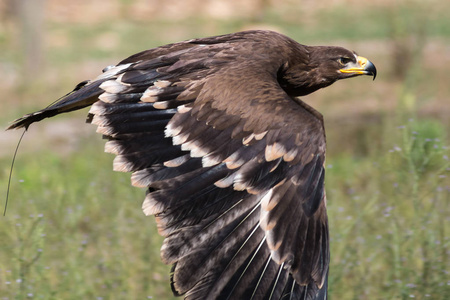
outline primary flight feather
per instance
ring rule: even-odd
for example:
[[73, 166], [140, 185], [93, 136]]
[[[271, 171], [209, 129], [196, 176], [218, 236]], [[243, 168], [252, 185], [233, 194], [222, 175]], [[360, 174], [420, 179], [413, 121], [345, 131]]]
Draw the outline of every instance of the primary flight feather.
[[189, 40], [144, 51], [131, 56], [114, 66], [107, 67], [96, 79], [80, 83], [73, 92], [46, 108], [18, 119], [8, 129], [24, 127], [48, 117], [91, 106], [87, 121], [98, 126], [96, 131], [109, 138], [104, 150], [116, 155], [113, 168], [117, 171], [132, 172], [131, 180], [134, 186], [149, 188], [143, 204], [144, 214], [156, 216], [159, 233], [165, 237], [161, 250], [162, 261], [172, 265], [171, 284], [174, 295], [182, 295], [187, 299], [326, 299], [329, 262], [329, 244], [324, 183], [325, 133], [321, 114], [298, 98], [330, 85], [338, 80], [361, 75], [376, 76], [376, 69], [370, 61], [340, 47], [302, 45], [283, 35], [268, 31], [247, 31], [227, 35]]

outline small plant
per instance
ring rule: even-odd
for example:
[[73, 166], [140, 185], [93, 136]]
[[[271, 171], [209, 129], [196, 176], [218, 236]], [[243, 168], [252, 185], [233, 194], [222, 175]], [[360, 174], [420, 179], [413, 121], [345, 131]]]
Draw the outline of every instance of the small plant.
[[[10, 237], [8, 245], [11, 249], [7, 252], [12, 254], [11, 261], [14, 262], [10, 265], [11, 269], [7, 270], [4, 275], [5, 283], [6, 287], [2, 294], [13, 296], [16, 299], [25, 299], [33, 296], [33, 289], [35, 269], [43, 251], [45, 234], [44, 233], [43, 215], [36, 216], [30, 215], [31, 220], [24, 220], [18, 216], [14, 217], [15, 224], [14, 226], [14, 232], [10, 232]], [[0, 291], [4, 288], [2, 287]]]
[[385, 249], [392, 254], [387, 260], [393, 267], [390, 274], [390, 281], [395, 283], [399, 297], [405, 299], [413, 296], [421, 298], [429, 297], [436, 299], [445, 293], [447, 283], [442, 281], [445, 272], [445, 263], [448, 259], [448, 252], [449, 244], [446, 238], [445, 214], [448, 216], [449, 184], [448, 176], [450, 172], [449, 150], [443, 141], [445, 131], [440, 123], [423, 120], [417, 122], [411, 119], [406, 126], [399, 126], [399, 143], [394, 145], [384, 163], [386, 173], [382, 174], [381, 187], [387, 205], [384, 212], [388, 215], [386, 226], [390, 231], [390, 242]]

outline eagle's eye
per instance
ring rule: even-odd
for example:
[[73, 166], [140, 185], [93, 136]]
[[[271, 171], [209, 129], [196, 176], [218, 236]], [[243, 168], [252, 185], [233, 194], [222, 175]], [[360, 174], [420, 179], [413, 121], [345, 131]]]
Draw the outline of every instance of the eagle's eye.
[[338, 59], [338, 61], [341, 65], [345, 65], [353, 60], [347, 57], [342, 57]]

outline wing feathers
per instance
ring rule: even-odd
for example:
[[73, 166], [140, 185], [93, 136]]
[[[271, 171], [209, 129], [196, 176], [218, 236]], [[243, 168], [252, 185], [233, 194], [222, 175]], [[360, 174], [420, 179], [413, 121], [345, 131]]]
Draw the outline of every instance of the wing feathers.
[[[105, 146], [105, 151], [115, 154], [114, 170], [132, 172], [132, 185], [149, 188], [142, 207], [146, 215], [155, 214], [159, 231], [165, 238], [161, 253], [164, 262], [173, 264], [171, 283], [174, 293], [192, 299], [312, 299], [325, 288], [329, 257], [328, 236], [324, 197], [324, 174], [325, 144], [322, 123], [311, 112], [288, 97], [271, 75], [253, 72], [263, 66], [251, 66], [251, 71], [229, 67], [229, 63], [244, 58], [231, 56], [236, 45], [205, 40], [205, 45], [197, 41], [149, 50], [132, 56], [107, 72], [91, 93], [100, 97], [90, 108], [88, 121], [97, 126], [97, 131], [110, 139]], [[239, 80], [246, 72], [256, 79], [245, 84]]]
[[[258, 222], [258, 212], [255, 205], [257, 201], [257, 197], [251, 196], [235, 206], [225, 214], [221, 214], [218, 218], [214, 219], [214, 223], [208, 223], [206, 233], [210, 232], [211, 234], [203, 234], [204, 230], [196, 234], [200, 247], [195, 247], [196, 250], [187, 255], [183, 256], [177, 263], [176, 271], [173, 279], [179, 291], [187, 290], [193, 287], [200, 278], [209, 271], [209, 273], [219, 271], [225, 266], [229, 264], [229, 259], [233, 257], [234, 249], [238, 249], [248, 234]], [[222, 278], [225, 282], [229, 281], [225, 278]], [[195, 265], [195, 270], [191, 267]], [[196, 263], [192, 264], [193, 260]]]
[[100, 95], [98, 99], [106, 103], [110, 103], [131, 102], [135, 102], [139, 101], [143, 94], [144, 93], [138, 93], [118, 94], [105, 92]]

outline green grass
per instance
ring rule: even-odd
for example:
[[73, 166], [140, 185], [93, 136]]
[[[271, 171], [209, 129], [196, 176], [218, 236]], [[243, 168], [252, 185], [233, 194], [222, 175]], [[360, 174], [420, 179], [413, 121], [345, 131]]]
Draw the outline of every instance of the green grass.
[[328, 159], [332, 167], [328, 169], [327, 191], [332, 243], [331, 253], [332, 261], [330, 293], [333, 299], [446, 299], [450, 296], [447, 279], [448, 256], [449, 244], [447, 223], [449, 214], [450, 184], [448, 177], [450, 173], [449, 151], [442, 139], [444, 127], [438, 123], [425, 120], [412, 121], [391, 130], [384, 137], [391, 146], [381, 151], [376, 151], [367, 157], [356, 159], [344, 156]]
[[[146, 191], [130, 187], [128, 174], [112, 173], [111, 168], [112, 157], [103, 153], [99, 142], [88, 146], [80, 151], [64, 158], [53, 153], [39, 153], [19, 157], [14, 172], [14, 177], [11, 189], [11, 200], [6, 217], [1, 219], [0, 239], [2, 243], [0, 254], [0, 294], [11, 299], [25, 299], [29, 293], [38, 299], [139, 299], [151, 296], [155, 299], [165, 299], [170, 295], [169, 280], [169, 267], [161, 264], [159, 257], [159, 250], [162, 240], [156, 231], [154, 219], [145, 217], [139, 207]], [[1, 182], [6, 182], [7, 171], [1, 174]], [[6, 165], [8, 161], [2, 160], [1, 164]]]
[[[154, 218], [143, 217], [140, 207], [145, 191], [129, 186], [129, 174], [111, 172], [112, 155], [102, 153], [102, 140], [85, 140], [83, 148], [67, 156], [49, 152], [19, 155], [14, 172], [7, 216], [1, 219], [0, 236], [2, 247], [0, 254], [0, 294], [11, 299], [26, 299], [29, 293], [38, 299], [144, 299], [151, 296], [155, 299], [169, 299], [171, 295], [169, 284], [169, 267], [162, 264], [158, 255], [162, 239], [157, 233]], [[448, 299], [447, 273], [449, 248], [448, 227], [450, 184], [448, 177], [450, 172], [449, 155], [444, 127], [439, 122], [419, 119], [408, 121], [403, 125], [388, 128], [381, 137], [386, 145], [359, 158], [342, 152], [327, 158], [327, 191], [331, 244], [330, 299]], [[6, 182], [8, 170], [4, 168], [0, 180]], [[10, 160], [2, 159], [0, 163], [6, 166]], [[332, 128], [327, 134], [335, 133]]]

